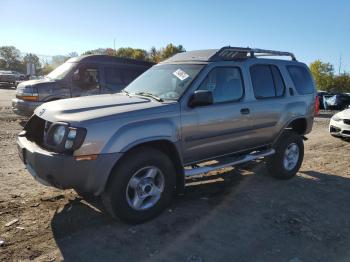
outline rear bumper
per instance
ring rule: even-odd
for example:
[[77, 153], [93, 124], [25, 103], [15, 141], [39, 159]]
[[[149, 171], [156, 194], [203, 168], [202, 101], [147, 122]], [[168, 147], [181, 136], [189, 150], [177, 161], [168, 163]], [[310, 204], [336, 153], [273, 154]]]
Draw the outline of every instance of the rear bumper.
[[43, 104], [43, 102], [35, 102], [27, 101], [16, 98], [12, 99], [12, 108], [13, 112], [19, 115], [23, 116], [27, 116], [27, 117], [32, 115], [35, 109], [39, 106]]
[[47, 151], [30, 141], [25, 137], [19, 136], [17, 142], [18, 152], [22, 161], [26, 166], [30, 174], [39, 182], [45, 185], [55, 187], [61, 189], [68, 189], [73, 188], [83, 192], [91, 193], [98, 195], [102, 193], [111, 171], [117, 160], [121, 157], [122, 153], [104, 154], [99, 155], [96, 160], [90, 160], [76, 161], [74, 157], [70, 155], [59, 154]]
[[330, 134], [334, 136], [341, 137], [350, 138], [350, 125], [345, 124], [343, 121], [334, 121], [332, 118], [330, 121], [329, 130]]

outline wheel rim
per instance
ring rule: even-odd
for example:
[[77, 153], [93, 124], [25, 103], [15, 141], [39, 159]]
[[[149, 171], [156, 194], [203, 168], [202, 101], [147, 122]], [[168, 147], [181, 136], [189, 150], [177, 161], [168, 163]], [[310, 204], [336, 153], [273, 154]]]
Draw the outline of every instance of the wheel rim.
[[300, 153], [298, 145], [295, 143], [289, 144], [285, 151], [284, 155], [283, 164], [285, 169], [289, 171], [295, 168], [298, 162]]
[[149, 166], [140, 169], [134, 173], [128, 183], [126, 191], [126, 196], [129, 206], [135, 210], [145, 210], [150, 208], [154, 206], [159, 200], [164, 189], [165, 183], [164, 176], [162, 172], [159, 168], [153, 166]]

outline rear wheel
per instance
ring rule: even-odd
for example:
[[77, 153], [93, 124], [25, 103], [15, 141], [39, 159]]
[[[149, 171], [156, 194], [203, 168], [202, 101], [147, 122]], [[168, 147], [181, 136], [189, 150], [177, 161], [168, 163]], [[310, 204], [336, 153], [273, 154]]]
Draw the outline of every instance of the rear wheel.
[[289, 130], [286, 130], [279, 139], [275, 148], [276, 152], [273, 156], [269, 157], [267, 163], [267, 167], [269, 171], [272, 176], [279, 179], [289, 179], [295, 176], [299, 169], [302, 163], [304, 154], [304, 146], [302, 138], [299, 134]]
[[123, 158], [112, 172], [111, 176], [106, 189], [102, 196], [103, 203], [108, 212], [114, 217], [117, 217], [126, 222], [133, 223], [139, 223], [151, 219], [159, 214], [170, 204], [175, 188], [176, 173], [173, 164], [169, 158], [162, 152], [153, 148], [142, 147], [130, 153], [124, 158]]

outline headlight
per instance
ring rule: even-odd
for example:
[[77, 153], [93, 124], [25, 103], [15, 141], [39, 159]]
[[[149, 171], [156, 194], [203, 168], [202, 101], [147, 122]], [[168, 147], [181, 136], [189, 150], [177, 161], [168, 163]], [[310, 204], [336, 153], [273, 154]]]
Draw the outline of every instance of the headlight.
[[339, 116], [335, 115], [332, 117], [332, 121], [333, 120], [337, 122], [338, 122], [342, 120]]
[[85, 138], [86, 134], [86, 128], [79, 128], [73, 127], [66, 123], [57, 122], [50, 125], [50, 126], [46, 134], [45, 141], [46, 145], [50, 148], [56, 152], [73, 151], [79, 148], [82, 144]]

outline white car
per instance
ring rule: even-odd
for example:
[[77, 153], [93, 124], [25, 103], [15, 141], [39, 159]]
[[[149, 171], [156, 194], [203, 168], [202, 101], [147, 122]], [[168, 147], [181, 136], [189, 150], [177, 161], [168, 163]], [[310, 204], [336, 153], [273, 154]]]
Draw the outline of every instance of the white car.
[[350, 138], [350, 108], [345, 110], [344, 110], [334, 115], [333, 116], [330, 121], [329, 130], [331, 135], [333, 136], [345, 138]]

